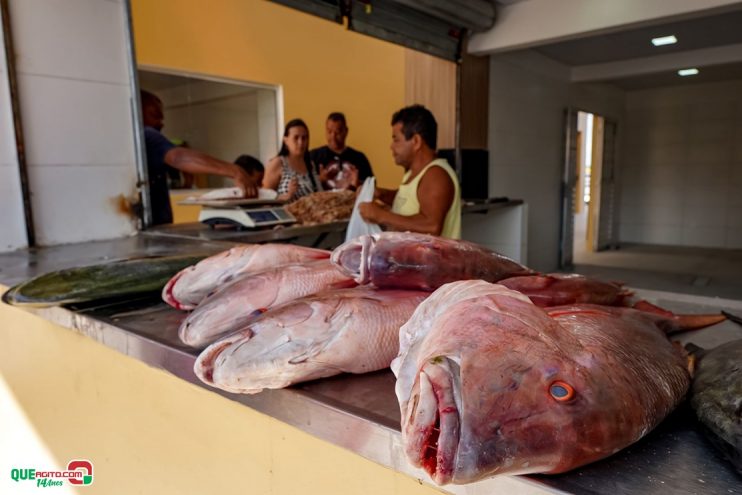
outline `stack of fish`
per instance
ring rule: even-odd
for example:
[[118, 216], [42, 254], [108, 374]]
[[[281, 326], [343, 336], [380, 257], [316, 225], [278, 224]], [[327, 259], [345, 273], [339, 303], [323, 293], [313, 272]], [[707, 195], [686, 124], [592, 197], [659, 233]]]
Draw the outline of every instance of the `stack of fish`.
[[[643, 302], [627, 308], [631, 294], [618, 284], [565, 274], [538, 274], [508, 258], [471, 243], [409, 233], [384, 233], [358, 238], [337, 248], [327, 260], [275, 268], [231, 281], [206, 298], [183, 323], [180, 337], [193, 346], [211, 343], [196, 360], [195, 372], [205, 383], [231, 392], [252, 393], [345, 372], [360, 373], [388, 367], [393, 358], [405, 450], [410, 462], [427, 470], [436, 483], [465, 483], [498, 473], [560, 473], [610, 455], [640, 439], [668, 415], [686, 395], [691, 380], [689, 355], [668, 340], [666, 333], [715, 324], [724, 316], [677, 316]], [[317, 283], [307, 290], [303, 275]], [[361, 287], [338, 289], [356, 282]], [[284, 287], [289, 289], [286, 296], [278, 295]]]
[[[381, 233], [349, 241], [332, 252], [283, 244], [249, 245], [234, 248], [182, 269], [197, 260], [169, 259], [159, 264], [147, 260], [50, 274], [10, 289], [3, 300], [16, 304], [63, 303], [150, 291], [177, 270], [162, 291], [162, 298], [176, 309], [193, 310], [183, 321], [178, 334], [184, 343], [202, 350], [193, 370], [204, 383], [232, 392], [253, 393], [346, 372], [359, 374], [391, 366], [397, 378], [396, 391], [401, 411], [403, 443], [410, 462], [425, 469], [436, 483], [465, 483], [498, 473], [560, 473], [610, 455], [640, 439], [668, 415], [684, 397], [691, 383], [692, 359], [665, 334], [710, 325], [725, 318], [720, 315], [678, 316], [643, 302], [627, 307], [631, 294], [619, 285], [575, 275], [539, 274], [510, 259], [475, 244], [412, 233]], [[738, 469], [740, 464], [741, 343], [698, 356], [701, 370], [693, 385], [693, 408]], [[125, 273], [127, 284], [117, 284], [108, 273]], [[77, 283], [85, 275], [96, 278]]]

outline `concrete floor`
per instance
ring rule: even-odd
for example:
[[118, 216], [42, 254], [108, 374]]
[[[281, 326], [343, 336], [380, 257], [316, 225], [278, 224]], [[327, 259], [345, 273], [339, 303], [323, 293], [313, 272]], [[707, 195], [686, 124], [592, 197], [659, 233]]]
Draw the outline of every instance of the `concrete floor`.
[[742, 250], [735, 250], [630, 244], [622, 244], [618, 250], [595, 252], [590, 251], [586, 248], [584, 240], [585, 225], [584, 216], [577, 215], [575, 219], [574, 272], [602, 279], [622, 282], [631, 287], [742, 300]]

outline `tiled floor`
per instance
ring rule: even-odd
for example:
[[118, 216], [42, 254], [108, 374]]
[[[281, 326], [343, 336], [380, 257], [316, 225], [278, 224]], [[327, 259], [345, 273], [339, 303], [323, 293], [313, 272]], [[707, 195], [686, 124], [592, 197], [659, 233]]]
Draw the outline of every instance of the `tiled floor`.
[[742, 300], [742, 250], [730, 250], [627, 244], [623, 244], [618, 250], [590, 252], [576, 248], [574, 254], [575, 268], [571, 271], [603, 279], [623, 282], [628, 286], [649, 289]]

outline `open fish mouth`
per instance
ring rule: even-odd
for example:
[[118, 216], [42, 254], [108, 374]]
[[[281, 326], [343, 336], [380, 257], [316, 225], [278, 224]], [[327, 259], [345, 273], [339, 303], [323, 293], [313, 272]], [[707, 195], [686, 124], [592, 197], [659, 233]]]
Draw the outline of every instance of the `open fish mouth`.
[[162, 299], [168, 304], [178, 310], [192, 310], [195, 306], [188, 304], [184, 304], [177, 300], [173, 292], [177, 282], [185, 273], [190, 267], [179, 272], [167, 282], [162, 292]]
[[376, 240], [371, 236], [365, 235], [348, 242], [336, 249], [331, 256], [331, 261], [342, 269], [348, 274], [360, 285], [367, 284], [370, 280], [370, 252]]
[[405, 422], [403, 434], [406, 438], [405, 447], [408, 458], [415, 465], [423, 468], [438, 485], [449, 484], [454, 479], [456, 460], [460, 435], [460, 425], [459, 410], [456, 403], [455, 396], [458, 389], [458, 365], [448, 358], [436, 357], [425, 364], [419, 373], [408, 404], [409, 413]]

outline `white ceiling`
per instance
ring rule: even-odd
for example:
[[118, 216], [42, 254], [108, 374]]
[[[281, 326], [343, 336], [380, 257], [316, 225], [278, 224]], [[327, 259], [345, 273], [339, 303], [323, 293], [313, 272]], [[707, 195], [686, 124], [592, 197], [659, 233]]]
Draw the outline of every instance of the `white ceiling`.
[[[572, 68], [574, 73], [586, 74], [580, 81], [592, 80], [610, 83], [627, 90], [742, 79], [742, 9], [717, 14], [631, 29], [538, 46], [534, 50]], [[676, 44], [656, 47], [651, 44], [651, 38], [673, 34], [679, 39]], [[692, 66], [698, 68], [700, 72], [697, 76], [679, 77], [676, 70]], [[724, 56], [712, 56], [726, 50]]]

